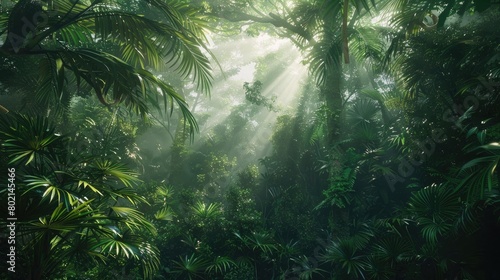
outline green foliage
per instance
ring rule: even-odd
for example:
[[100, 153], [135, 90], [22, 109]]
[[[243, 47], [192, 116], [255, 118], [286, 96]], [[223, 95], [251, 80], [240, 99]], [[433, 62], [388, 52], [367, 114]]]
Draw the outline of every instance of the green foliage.
[[380, 134], [380, 110], [374, 101], [367, 99], [358, 99], [347, 110], [346, 117], [346, 121], [351, 127], [351, 135], [353, 141], [361, 142], [364, 146], [372, 146], [378, 142]]
[[322, 208], [326, 204], [340, 208], [344, 208], [351, 204], [353, 189], [354, 184], [356, 179], [356, 170], [351, 168], [346, 168], [337, 175], [332, 175], [329, 179], [329, 188], [324, 190], [323, 193], [326, 198], [315, 208], [317, 209]]
[[[498, 123], [498, 45], [497, 14], [486, 1], [289, 1], [199, 1], [71, 2], [57, 1], [41, 2], [48, 21], [30, 31], [18, 47], [8, 41], [16, 7], [27, 1], [15, 1], [1, 12], [0, 89], [16, 96], [24, 95], [28, 116], [11, 113], [0, 116], [1, 167], [15, 167], [17, 176], [18, 236], [20, 277], [37, 279], [134, 278], [183, 279], [452, 279], [496, 279], [500, 226]], [[270, 139], [266, 128], [277, 113], [274, 97], [265, 96], [264, 83], [277, 92], [282, 89], [275, 78], [286, 78], [295, 62], [284, 49], [257, 58], [255, 82], [243, 84], [246, 101], [241, 94], [241, 86], [228, 80], [218, 84], [215, 108], [198, 98], [212, 86], [210, 51], [219, 48], [225, 56], [234, 36], [206, 45], [205, 30], [209, 23], [226, 36], [239, 32], [234, 27], [254, 35], [264, 32], [288, 38], [302, 51], [303, 63], [309, 65], [310, 77], [302, 87], [297, 107], [277, 116]], [[151, 115], [151, 108], [171, 112], [176, 105], [180, 109], [169, 141], [140, 141], [138, 136], [148, 128], [146, 138], [158, 137], [156, 123], [145, 123], [135, 116], [151, 117], [160, 123], [167, 117]], [[202, 133], [199, 141], [187, 145], [188, 133], [181, 127], [198, 128], [191, 111], [198, 113]], [[250, 62], [240, 56], [227, 73], [238, 73], [238, 67]], [[40, 116], [59, 117], [57, 126]], [[244, 55], [248, 49], [241, 48], [233, 56]], [[231, 22], [216, 21], [212, 16], [223, 18]], [[262, 43], [258, 37], [247, 42]], [[92, 94], [98, 99], [85, 99]]]
[[208, 264], [208, 261], [196, 256], [193, 254], [189, 256], [180, 257], [180, 261], [173, 261], [176, 265], [175, 269], [172, 272], [176, 274], [180, 277], [184, 279], [203, 279], [202, 275], [203, 275], [204, 271]]
[[133, 207], [146, 201], [132, 189], [138, 181], [135, 174], [123, 165], [106, 159], [82, 157], [69, 137], [56, 134], [55, 129], [46, 118], [9, 114], [0, 118], [0, 141], [3, 151], [9, 157], [19, 179], [16, 183], [18, 195], [17, 206], [27, 212], [18, 214], [20, 219], [18, 233], [21, 238], [16, 242], [21, 255], [31, 256], [21, 265], [23, 273], [40, 278], [50, 275], [58, 275], [65, 266], [71, 266], [71, 261], [80, 259], [99, 263], [111, 258], [135, 260], [142, 263], [142, 270], [145, 278], [151, 278], [159, 267], [158, 251], [155, 246], [148, 242], [148, 237], [157, 234], [154, 226], [146, 220], [143, 214]]
[[225, 274], [223, 280], [227, 280], [251, 279], [254, 278], [254, 273], [253, 269], [250, 265], [246, 264], [241, 264], [232, 268], [230, 271]]
[[236, 264], [234, 261], [227, 257], [225, 257], [217, 256], [213, 262], [213, 263], [207, 266], [207, 272], [210, 273], [220, 274], [224, 275], [226, 272], [231, 270]]
[[54, 127], [50, 125], [49, 121], [45, 118], [38, 117], [32, 118], [21, 115], [15, 115], [11, 118], [3, 116], [0, 120], [2, 141], [2, 145], [5, 149], [6, 154], [11, 158], [9, 164], [22, 164], [27, 165], [33, 162], [38, 164], [39, 166], [43, 165], [44, 158], [50, 160], [55, 151], [54, 148], [59, 148], [64, 147], [65, 143], [63, 142], [64, 138], [56, 135]]
[[[142, 1], [132, 13], [129, 7], [118, 1], [103, 3], [99, 1], [72, 3], [65, 1], [53, 1], [40, 3], [47, 12], [44, 15], [44, 27], [36, 28], [27, 34], [16, 34], [19, 30], [11, 30], [16, 25], [7, 23], [16, 21], [15, 17], [22, 18], [27, 11], [14, 12], [24, 1], [19, 1], [12, 9], [10, 15], [7, 9], [2, 15], [8, 14], [8, 20], [0, 21], [0, 29], [6, 29], [7, 33], [2, 49], [2, 57], [10, 61], [13, 67], [26, 61], [16, 59], [19, 55], [32, 54], [34, 62], [40, 65], [39, 69], [34, 68], [26, 74], [36, 83], [35, 91], [31, 93], [29, 87], [24, 87], [26, 94], [36, 101], [27, 103], [42, 107], [46, 111], [61, 112], [68, 108], [69, 101], [81, 87], [92, 90], [100, 102], [107, 106], [123, 104], [136, 113], [146, 117], [151, 106], [159, 109], [162, 102], [165, 110], [173, 110], [175, 103], [190, 126], [191, 131], [196, 131], [198, 127], [183, 98], [171, 85], [155, 76], [148, 68], [159, 69], [163, 59], [167, 59], [171, 67], [184, 77], [192, 77], [200, 90], [208, 92], [211, 85], [210, 63], [206, 55], [211, 53], [204, 44], [205, 38], [203, 30], [207, 27], [206, 23], [198, 13], [182, 2]], [[19, 77], [19, 73], [11, 73], [10, 78]], [[22, 37], [14, 43], [12, 36]], [[1, 80], [7, 84], [14, 85], [6, 80]]]
[[208, 204], [208, 205], [198, 200], [192, 208], [193, 214], [198, 218], [202, 220], [206, 220], [213, 219], [220, 215], [221, 214], [220, 205], [219, 205], [215, 203]]
[[333, 243], [329, 246], [326, 249], [324, 260], [332, 262], [338, 264], [342, 270], [346, 272], [347, 277], [356, 279], [365, 278], [364, 274], [367, 266], [368, 265], [361, 254], [359, 254], [359, 250], [356, 245], [350, 240], [342, 240], [337, 243]]
[[494, 176], [498, 173], [497, 167], [500, 160], [500, 144], [496, 142], [494, 142], [477, 147], [471, 150], [471, 152], [479, 151], [478, 153], [481, 157], [477, 157], [464, 164], [461, 170], [461, 175], [464, 177], [459, 184], [458, 189], [467, 190], [467, 198], [470, 200], [476, 199], [477, 197], [482, 198], [485, 196], [485, 192], [491, 192], [495, 186], [498, 187], [500, 183], [498, 181], [498, 176]]
[[314, 279], [314, 275], [318, 274], [320, 276], [326, 271], [315, 266], [315, 264], [310, 262], [308, 258], [306, 256], [302, 255], [303, 256], [299, 256], [296, 258], [291, 258], [291, 259], [297, 266], [292, 269], [292, 272], [298, 272], [299, 279], [303, 280], [307, 280]]
[[414, 193], [410, 199], [409, 204], [409, 210], [417, 216], [415, 222], [421, 226], [421, 231], [423, 236], [429, 243], [433, 243], [437, 242], [439, 236], [443, 236], [449, 231], [456, 216], [459, 212], [461, 207], [458, 194], [445, 185], [434, 185], [425, 188]]
[[172, 221], [175, 214], [171, 208], [167, 206], [168, 207], [162, 208], [155, 213], [154, 217], [158, 220]]
[[248, 247], [254, 251], [261, 252], [267, 255], [271, 255], [277, 248], [277, 247], [270, 234], [268, 233], [255, 232], [250, 235], [242, 236], [238, 233], [234, 233], [238, 239], [242, 241], [244, 245]]
[[387, 238], [377, 242], [374, 246], [374, 252], [376, 260], [383, 263], [391, 268], [396, 268], [399, 263], [403, 262], [410, 261], [415, 258], [414, 253], [414, 249], [413, 245], [409, 239], [403, 238]]
[[275, 110], [275, 106], [273, 105], [276, 99], [276, 96], [269, 98], [262, 96], [262, 82], [261, 82], [257, 80], [251, 86], [249, 82], [245, 82], [243, 86], [245, 90], [245, 97], [247, 101], [258, 106], [263, 106], [269, 109], [270, 110]]

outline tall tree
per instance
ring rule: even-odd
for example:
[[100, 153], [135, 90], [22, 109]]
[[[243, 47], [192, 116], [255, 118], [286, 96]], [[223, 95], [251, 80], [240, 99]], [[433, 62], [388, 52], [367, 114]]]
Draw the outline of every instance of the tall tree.
[[[321, 95], [328, 108], [327, 116], [328, 122], [328, 143], [333, 146], [340, 136], [340, 119], [344, 104], [343, 87], [343, 62], [350, 63], [349, 46], [349, 40], [363, 37], [355, 36], [357, 24], [361, 18], [375, 9], [376, 1], [357, 0], [353, 1], [325, 1], [321, 0], [309, 1], [298, 1], [292, 5], [279, 0], [266, 2], [246, 2], [214, 3], [208, 10], [209, 14], [225, 19], [231, 22], [251, 22], [274, 27], [273, 31], [279, 36], [291, 39], [306, 55], [306, 60], [321, 90]], [[367, 46], [362, 44], [356, 46]]]

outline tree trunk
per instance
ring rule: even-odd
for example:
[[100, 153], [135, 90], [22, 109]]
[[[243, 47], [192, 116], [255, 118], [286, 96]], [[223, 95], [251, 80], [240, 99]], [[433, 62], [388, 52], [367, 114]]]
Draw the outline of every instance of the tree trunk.
[[342, 93], [342, 82], [343, 78], [342, 73], [342, 66], [340, 63], [337, 65], [333, 65], [333, 69], [326, 74], [324, 85], [321, 88], [321, 94], [325, 101], [328, 109], [327, 114], [327, 124], [328, 128], [327, 137], [327, 143], [329, 147], [333, 147], [338, 141], [341, 134], [342, 112], [343, 108], [342, 107], [343, 102]]

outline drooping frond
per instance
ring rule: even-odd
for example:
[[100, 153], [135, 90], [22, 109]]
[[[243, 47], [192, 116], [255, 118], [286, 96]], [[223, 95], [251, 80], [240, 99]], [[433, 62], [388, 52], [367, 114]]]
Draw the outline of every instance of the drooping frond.
[[[56, 112], [62, 104], [63, 109], [68, 106], [70, 98], [74, 95], [74, 87], [80, 88], [83, 82], [93, 88], [99, 100], [106, 105], [123, 104], [136, 113], [146, 116], [149, 106], [160, 108], [161, 102], [166, 110], [168, 101], [172, 112], [174, 102], [178, 105], [192, 132], [197, 130], [197, 125], [184, 100], [171, 86], [156, 77], [149, 69], [160, 70], [168, 66], [185, 78], [192, 80], [199, 90], [209, 93], [212, 81], [211, 68], [208, 56], [213, 56], [206, 46], [205, 30], [207, 26], [205, 18], [195, 9], [184, 3], [173, 1], [146, 0], [139, 2], [134, 11], [118, 2], [56, 0], [41, 4], [46, 11], [44, 15], [43, 28], [33, 30], [29, 35], [22, 38], [22, 43], [11, 47], [4, 44], [1, 55], [9, 58], [29, 54], [38, 59], [40, 67], [36, 79], [35, 101], [46, 108], [53, 104]], [[10, 17], [5, 17], [3, 12], [0, 27], [6, 28]], [[30, 89], [26, 89], [27, 94], [33, 94]]]
[[460, 172], [464, 178], [458, 186], [457, 189], [463, 190], [467, 190], [467, 196], [470, 200], [485, 197], [485, 193], [493, 190], [494, 187], [499, 185], [497, 173], [498, 173], [498, 165], [500, 161], [500, 143], [493, 142], [488, 144], [480, 146], [472, 150], [472, 152], [478, 152], [477, 157], [464, 164]]
[[318, 85], [323, 85], [326, 80], [328, 75], [333, 71], [340, 65], [341, 61], [342, 50], [341, 39], [336, 32], [332, 30], [333, 31], [327, 31], [324, 39], [319, 42], [314, 46], [312, 48], [306, 59], [309, 64], [310, 69], [311, 73], [315, 78]]

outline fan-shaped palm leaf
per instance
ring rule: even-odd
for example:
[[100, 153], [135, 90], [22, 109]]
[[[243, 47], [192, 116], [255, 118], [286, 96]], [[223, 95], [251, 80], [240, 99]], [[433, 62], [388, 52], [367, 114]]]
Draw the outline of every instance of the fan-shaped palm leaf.
[[378, 241], [374, 247], [374, 256], [378, 259], [385, 263], [390, 265], [391, 268], [394, 268], [398, 263], [405, 262], [409, 261], [415, 254], [413, 246], [411, 242], [406, 238], [402, 238], [398, 236], [392, 236]]
[[409, 209], [415, 216], [416, 221], [421, 227], [421, 231], [424, 237], [431, 243], [436, 242], [439, 235], [443, 235], [451, 229], [453, 223], [460, 213], [461, 209], [461, 205], [458, 193], [446, 185], [432, 185], [414, 193], [410, 199], [409, 205]]
[[307, 280], [314, 279], [314, 275], [317, 274], [322, 275], [322, 272], [327, 272], [324, 270], [319, 268], [316, 263], [311, 263], [311, 261], [304, 255], [295, 258], [291, 258], [291, 260], [298, 266], [293, 268], [292, 272], [298, 273], [299, 277], [299, 279], [303, 280]]
[[176, 265], [172, 272], [179, 275], [184, 276], [191, 280], [198, 278], [203, 279], [202, 275], [204, 274], [206, 268], [209, 262], [201, 257], [193, 255], [180, 257], [180, 261], [173, 261]]
[[55, 128], [49, 124], [47, 118], [39, 117], [30, 117], [22, 115], [13, 114], [3, 115], [0, 118], [0, 139], [7, 155], [11, 158], [10, 163], [17, 163], [21, 162], [27, 165], [34, 161], [40, 164], [43, 162], [47, 163], [54, 152], [53, 147], [62, 146], [63, 138], [55, 133]]
[[369, 256], [367, 259], [367, 263], [366, 274], [367, 275], [369, 279], [378, 280], [387, 280], [394, 279], [396, 271], [395, 269], [390, 266], [384, 261], [373, 256]]
[[202, 219], [212, 219], [218, 216], [222, 213], [221, 210], [221, 205], [217, 203], [211, 203], [207, 205], [201, 201], [197, 201], [193, 207], [192, 208], [194, 215]]
[[437, 185], [434, 184], [416, 192], [412, 196], [409, 203], [410, 211], [416, 215], [416, 217], [427, 217], [433, 220], [439, 220], [448, 221], [454, 218], [460, 209], [460, 203], [458, 194], [452, 188], [445, 184]]
[[208, 273], [212, 272], [222, 274], [226, 272], [232, 268], [230, 267], [236, 266], [236, 263], [228, 257], [222, 256], [217, 256], [210, 265], [208, 265], [206, 269]]
[[348, 239], [352, 244], [354, 246], [359, 250], [361, 250], [365, 248], [373, 237], [374, 235], [373, 229], [365, 223], [358, 223], [356, 222], [353, 227], [354, 232], [351, 235]]
[[365, 278], [364, 273], [367, 263], [363, 255], [359, 254], [358, 250], [354, 244], [349, 240], [342, 240], [336, 243], [333, 243], [326, 248], [326, 251], [323, 257], [324, 260], [332, 263], [337, 264], [348, 274], [358, 278], [358, 279]]
[[376, 141], [379, 137], [379, 131], [378, 127], [380, 110], [375, 102], [375, 101], [367, 99], [359, 99], [354, 102], [347, 110], [347, 117], [346, 119], [349, 124], [353, 126], [352, 132], [354, 140], [360, 140], [364, 142], [372, 142]]
[[199, 247], [200, 241], [191, 235], [189, 234], [187, 234], [181, 241], [189, 246], [194, 249], [198, 249]]

